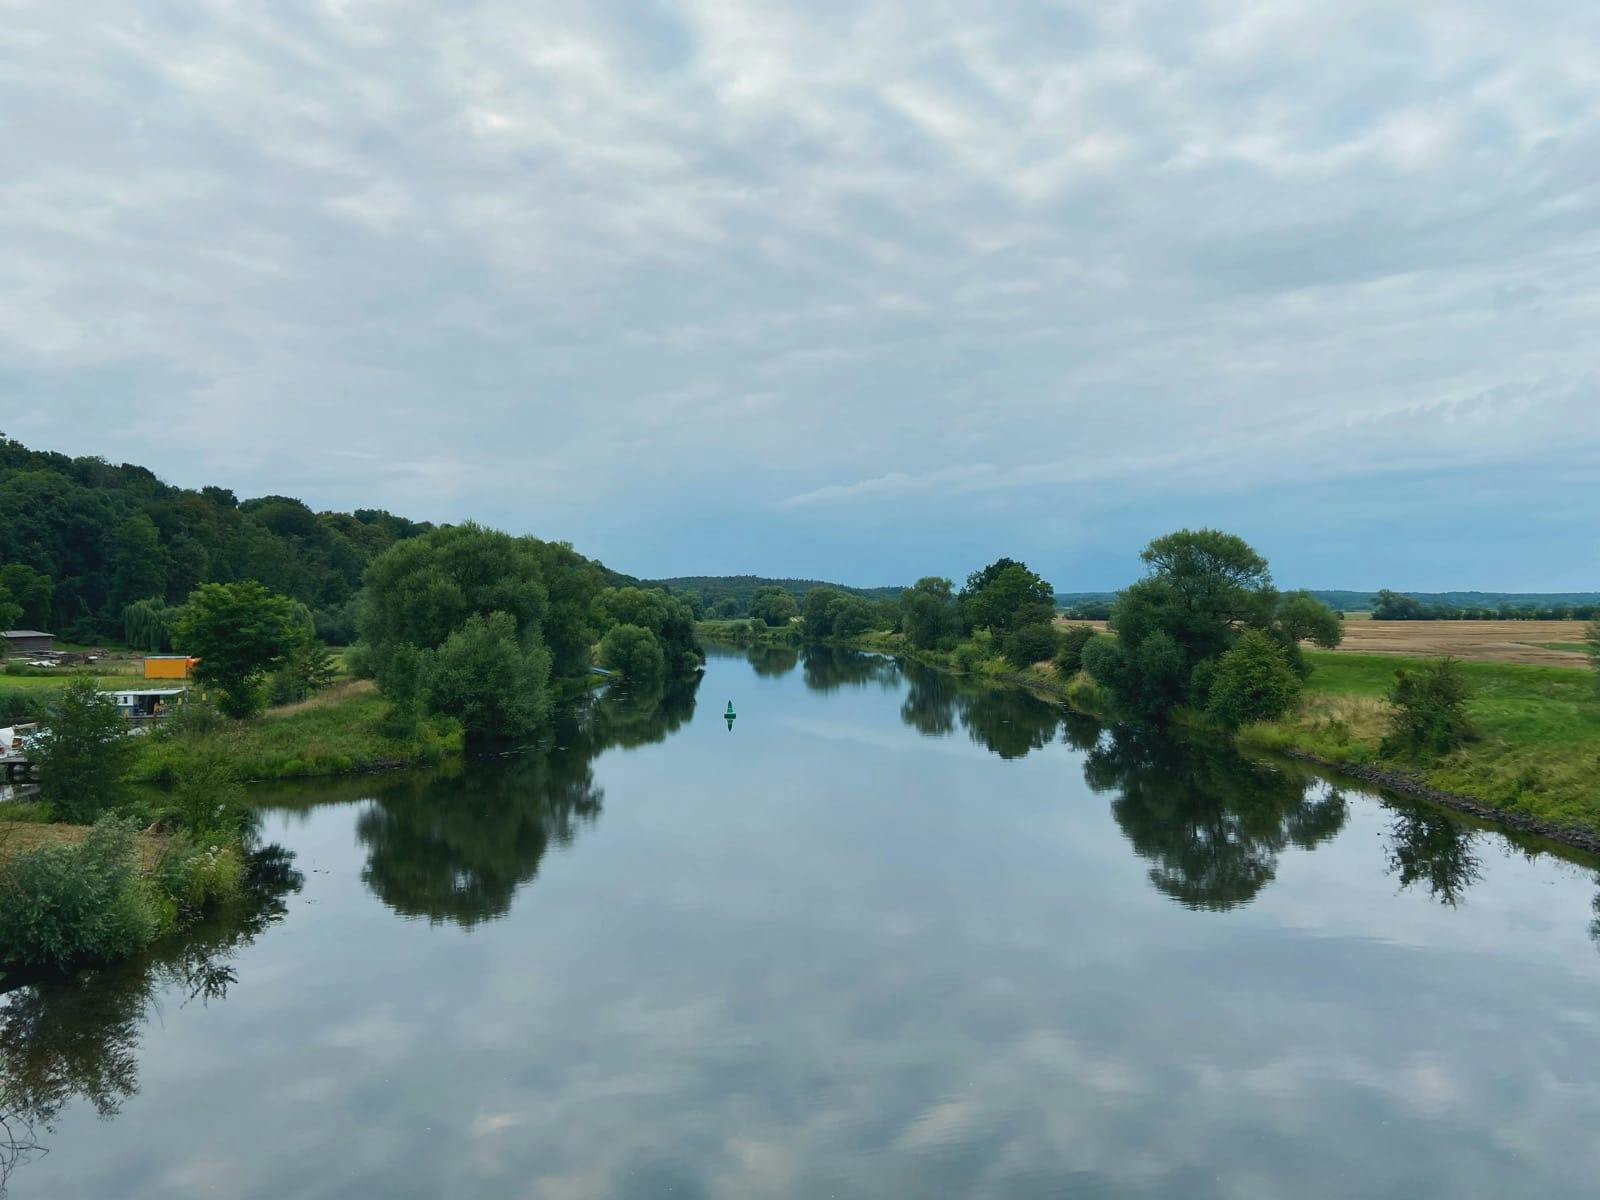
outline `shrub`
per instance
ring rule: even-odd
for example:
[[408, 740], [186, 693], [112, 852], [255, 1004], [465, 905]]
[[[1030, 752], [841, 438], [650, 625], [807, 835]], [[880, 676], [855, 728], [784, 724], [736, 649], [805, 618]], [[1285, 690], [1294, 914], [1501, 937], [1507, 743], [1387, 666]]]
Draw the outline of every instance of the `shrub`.
[[33, 966], [58, 966], [86, 960], [106, 960], [131, 954], [150, 944], [173, 920], [172, 908], [137, 872], [134, 825], [113, 817], [99, 819], [79, 846], [51, 846], [17, 854], [0, 867], [0, 961]]
[[118, 804], [124, 797], [122, 778], [136, 750], [127, 736], [125, 723], [110, 695], [100, 691], [94, 680], [84, 677], [73, 680], [57, 694], [50, 706], [47, 727], [36, 742], [34, 751], [40, 774], [40, 790], [60, 820], [87, 823]]
[[1299, 700], [1302, 686], [1299, 674], [1292, 668], [1282, 647], [1264, 632], [1252, 630], [1243, 634], [1233, 647], [1218, 658], [1209, 681], [1206, 711], [1214, 719], [1232, 728], [1279, 717], [1292, 710]]
[[1057, 672], [1065, 679], [1076, 675], [1082, 667], [1082, 654], [1085, 646], [1098, 634], [1092, 626], [1080, 624], [1070, 626], [1059, 634], [1058, 648], [1052, 661]]
[[1003, 653], [1008, 662], [1019, 668], [1025, 668], [1039, 662], [1052, 659], [1057, 652], [1059, 645], [1059, 636], [1050, 624], [1035, 624], [1021, 627], [1005, 637], [1003, 644]]
[[1390, 730], [1383, 740], [1381, 748], [1384, 754], [1411, 757], [1443, 756], [1473, 737], [1473, 730], [1464, 710], [1472, 690], [1458, 663], [1451, 658], [1443, 658], [1415, 670], [1401, 668], [1388, 698], [1394, 709]]
[[242, 897], [245, 873], [243, 858], [236, 844], [199, 846], [181, 833], [171, 839], [154, 874], [156, 884], [174, 903], [179, 914], [187, 917], [224, 907], [237, 901]]

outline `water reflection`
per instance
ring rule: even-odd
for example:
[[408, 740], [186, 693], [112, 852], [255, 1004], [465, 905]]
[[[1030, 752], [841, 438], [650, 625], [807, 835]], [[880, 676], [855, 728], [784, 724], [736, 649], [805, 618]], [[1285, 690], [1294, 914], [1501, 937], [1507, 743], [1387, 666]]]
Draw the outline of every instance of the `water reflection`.
[[1390, 827], [1387, 852], [1389, 872], [1397, 876], [1402, 890], [1421, 883], [1431, 897], [1448, 906], [1456, 907], [1467, 889], [1481, 878], [1481, 864], [1475, 852], [1476, 832], [1445, 813], [1414, 808], [1402, 808], [1395, 811]]
[[903, 722], [926, 736], [948, 736], [960, 725], [973, 741], [1005, 759], [1017, 759], [1054, 742], [1071, 715], [1071, 736], [1091, 744], [1099, 734], [1099, 725], [1020, 688], [988, 686], [906, 662], [898, 667], [907, 687], [900, 711]]
[[1291, 844], [1308, 850], [1338, 834], [1348, 816], [1347, 802], [1339, 791], [1309, 779], [1251, 762], [1226, 747], [1182, 741], [1145, 730], [1117, 728], [1088, 753], [1084, 766], [1085, 781], [1097, 792], [1116, 792], [1111, 812], [1136, 852], [1154, 863], [1148, 875], [1155, 888], [1189, 908], [1222, 912], [1250, 902], [1274, 876], [1278, 855]]
[[651, 688], [614, 687], [571, 704], [559, 715], [552, 744], [510, 757], [496, 770], [462, 769], [434, 775], [399, 777], [380, 786], [356, 822], [356, 834], [368, 852], [361, 879], [388, 906], [401, 915], [469, 927], [505, 916], [518, 889], [533, 880], [550, 845], [569, 845], [581, 828], [598, 820], [605, 795], [594, 779], [591, 764], [600, 753], [613, 747], [629, 748], [662, 741], [694, 716], [699, 675]]
[[140, 958], [111, 967], [25, 983], [8, 991], [0, 1008], [0, 1198], [14, 1169], [45, 1148], [41, 1142], [68, 1103], [81, 1097], [103, 1119], [112, 1118], [138, 1089], [138, 1054], [142, 1031], [158, 994], [176, 988], [188, 1002], [222, 1000], [236, 979], [233, 961], [238, 952], [286, 913], [285, 899], [304, 883], [287, 850], [271, 845], [249, 856], [245, 907], [205, 923]]
[[864, 687], [874, 684], [884, 689], [891, 689], [897, 685], [901, 669], [895, 660], [886, 656], [830, 646], [811, 644], [804, 647], [801, 656], [806, 687], [812, 691], [827, 694], [847, 686]]

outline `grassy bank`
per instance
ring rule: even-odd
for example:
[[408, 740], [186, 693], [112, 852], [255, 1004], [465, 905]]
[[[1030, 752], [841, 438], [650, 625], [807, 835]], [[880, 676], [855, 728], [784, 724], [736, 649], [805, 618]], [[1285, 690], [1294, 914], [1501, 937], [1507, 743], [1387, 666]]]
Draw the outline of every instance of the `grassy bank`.
[[336, 686], [301, 703], [274, 709], [255, 719], [242, 722], [220, 722], [211, 729], [164, 732], [146, 739], [130, 773], [134, 781], [165, 783], [180, 777], [187, 763], [220, 755], [233, 765], [241, 779], [251, 781], [340, 774], [434, 763], [463, 751], [463, 735], [457, 723], [444, 719], [422, 722], [415, 737], [395, 738], [383, 729], [388, 706], [370, 681], [352, 681]]
[[1240, 744], [1257, 749], [1298, 752], [1341, 765], [1384, 768], [1418, 780], [1432, 788], [1471, 797], [1497, 809], [1571, 827], [1600, 832], [1600, 705], [1592, 672], [1578, 669], [1481, 662], [1461, 665], [1475, 693], [1466, 708], [1478, 736], [1437, 762], [1423, 763], [1384, 757], [1379, 749], [1390, 718], [1385, 696], [1399, 667], [1422, 665], [1423, 659], [1320, 652], [1309, 655], [1315, 667], [1300, 710], [1292, 717], [1247, 728], [1239, 733]]
[[[1600, 833], [1600, 702], [1592, 670], [1493, 662], [1464, 662], [1460, 667], [1474, 691], [1466, 709], [1476, 731], [1475, 739], [1436, 762], [1422, 762], [1382, 755], [1380, 747], [1390, 723], [1389, 693], [1399, 669], [1420, 667], [1429, 659], [1360, 653], [1308, 651], [1313, 668], [1299, 711], [1286, 719], [1246, 727], [1235, 736], [1243, 749], [1306, 755], [1336, 766], [1379, 769], [1393, 777], [1413, 780], [1434, 791], [1472, 798], [1491, 809], [1548, 825]], [[899, 634], [875, 631], [848, 643], [856, 648], [883, 652], [975, 678], [1030, 686], [1100, 718], [1114, 717], [1098, 687], [1084, 674], [1064, 680], [1045, 662], [1023, 669], [1005, 661], [980, 639], [969, 640], [948, 651], [915, 649]], [[1199, 714], [1179, 709], [1173, 720], [1228, 737]]]

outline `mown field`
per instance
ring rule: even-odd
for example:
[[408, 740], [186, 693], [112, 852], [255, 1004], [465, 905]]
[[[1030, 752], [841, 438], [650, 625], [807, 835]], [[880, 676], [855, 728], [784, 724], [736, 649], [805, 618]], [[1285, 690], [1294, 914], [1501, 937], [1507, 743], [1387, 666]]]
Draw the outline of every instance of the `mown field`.
[[[1579, 621], [1373, 621], [1363, 614], [1344, 619], [1344, 640], [1336, 653], [1412, 657], [1448, 656], [1471, 662], [1496, 662], [1571, 668], [1589, 665], [1583, 646], [1586, 623]], [[1086, 624], [1105, 631], [1105, 621], [1080, 621], [1058, 618], [1057, 625]]]

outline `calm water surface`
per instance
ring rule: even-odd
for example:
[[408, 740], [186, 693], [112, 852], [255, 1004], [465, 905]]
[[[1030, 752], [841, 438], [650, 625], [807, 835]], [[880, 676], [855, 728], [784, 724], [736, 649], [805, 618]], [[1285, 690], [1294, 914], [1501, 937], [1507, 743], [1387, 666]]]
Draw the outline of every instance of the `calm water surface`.
[[62, 985], [15, 989], [0, 1004], [0, 1084], [12, 1139], [8, 1193], [16, 1198], [245, 1197], [1474, 1197], [1595, 1195], [1600, 1156], [1600, 957], [1592, 940], [1596, 870], [1430, 812], [1339, 789], [1311, 774], [1253, 767], [1215, 750], [1100, 728], [1018, 692], [969, 692], [953, 680], [852, 653], [722, 652], [697, 685], [575, 704], [544, 748], [427, 777], [366, 779], [270, 792], [260, 876], [273, 899], [247, 922], [208, 930], [157, 958]]

